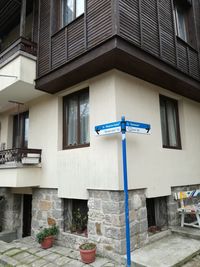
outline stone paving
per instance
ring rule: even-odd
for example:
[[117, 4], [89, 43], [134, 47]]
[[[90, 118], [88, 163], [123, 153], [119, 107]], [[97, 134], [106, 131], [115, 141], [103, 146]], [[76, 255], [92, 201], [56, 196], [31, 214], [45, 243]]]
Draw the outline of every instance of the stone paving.
[[186, 263], [183, 265], [181, 266], [184, 267], [200, 267], [200, 254], [194, 257]]
[[85, 266], [90, 267], [119, 267], [125, 265], [120, 265], [116, 263], [111, 260], [105, 258], [97, 257], [94, 263], [90, 264], [85, 264], [81, 262], [79, 252], [69, 248], [54, 245], [53, 247], [46, 250], [42, 249], [38, 243], [31, 237], [27, 237], [29, 238], [24, 238], [20, 240], [17, 240], [11, 243], [6, 243], [0, 240], [0, 267], [4, 266], [5, 267], [17, 266], [24, 267], [58, 267], [56, 266], [65, 267], [81, 267]]
[[[46, 250], [42, 249], [38, 243], [31, 237], [20, 239], [10, 243], [6, 243], [0, 240], [0, 267], [10, 267], [14, 266], [25, 267], [66, 267], [87, 267], [125, 267], [125, 265], [119, 264], [108, 259], [99, 257], [97, 255], [95, 262], [90, 264], [85, 264], [81, 262], [79, 252], [73, 249], [55, 245], [51, 248]], [[200, 253], [191, 259], [186, 263], [180, 266], [185, 267], [200, 267]]]

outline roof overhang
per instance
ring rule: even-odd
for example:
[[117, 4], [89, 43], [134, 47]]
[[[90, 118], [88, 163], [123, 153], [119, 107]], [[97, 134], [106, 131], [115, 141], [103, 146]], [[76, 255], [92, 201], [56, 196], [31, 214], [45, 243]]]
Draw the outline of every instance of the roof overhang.
[[71, 86], [95, 76], [112, 69], [117, 69], [157, 85], [194, 100], [200, 102], [200, 82], [192, 78], [173, 67], [135, 46], [131, 45], [124, 40], [118, 37], [114, 37], [101, 45], [79, 57], [41, 77], [36, 80], [36, 88], [43, 91], [53, 94], [58, 92]]

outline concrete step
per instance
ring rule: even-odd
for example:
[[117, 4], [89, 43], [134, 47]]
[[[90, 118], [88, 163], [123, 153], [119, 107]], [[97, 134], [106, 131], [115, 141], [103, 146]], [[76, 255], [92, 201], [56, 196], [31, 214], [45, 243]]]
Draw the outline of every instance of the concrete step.
[[199, 253], [200, 253], [200, 241], [190, 238], [173, 234], [169, 236], [161, 239], [131, 253], [132, 266], [137, 267], [173, 267], [182, 266], [186, 262]]
[[172, 227], [171, 230], [172, 233], [178, 234], [182, 236], [192, 238], [198, 240], [200, 240], [200, 229], [196, 229], [191, 227]]

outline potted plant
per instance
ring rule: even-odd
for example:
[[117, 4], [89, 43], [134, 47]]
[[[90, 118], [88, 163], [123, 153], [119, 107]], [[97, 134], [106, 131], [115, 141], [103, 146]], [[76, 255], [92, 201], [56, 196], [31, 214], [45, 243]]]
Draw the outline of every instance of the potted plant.
[[87, 264], [91, 263], [95, 261], [96, 253], [96, 244], [92, 243], [85, 243], [81, 245], [80, 246], [79, 248], [82, 262]]
[[54, 225], [50, 226], [49, 228], [45, 228], [40, 231], [36, 236], [38, 243], [40, 243], [42, 248], [46, 249], [52, 247], [54, 241], [54, 237], [58, 234], [58, 226]]

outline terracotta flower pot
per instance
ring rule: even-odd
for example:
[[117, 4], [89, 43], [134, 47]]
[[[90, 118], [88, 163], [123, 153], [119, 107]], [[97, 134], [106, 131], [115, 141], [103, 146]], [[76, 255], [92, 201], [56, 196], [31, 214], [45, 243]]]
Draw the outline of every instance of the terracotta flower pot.
[[41, 244], [41, 246], [43, 249], [47, 249], [53, 246], [54, 238], [53, 236], [49, 236], [45, 238], [44, 239]]
[[95, 261], [96, 253], [96, 247], [92, 249], [87, 250], [85, 249], [81, 249], [81, 245], [79, 248], [82, 262], [87, 264], [91, 263]]

